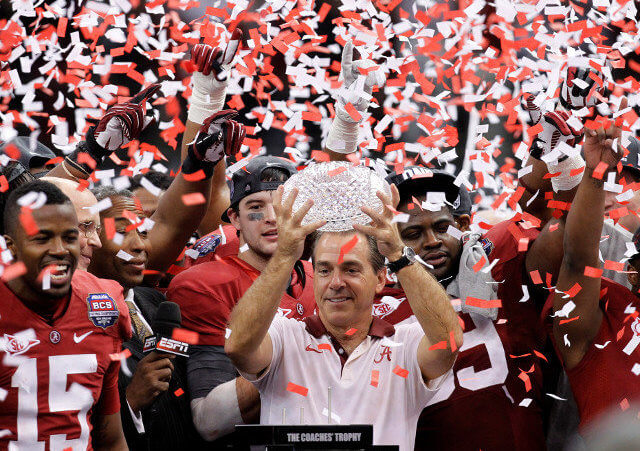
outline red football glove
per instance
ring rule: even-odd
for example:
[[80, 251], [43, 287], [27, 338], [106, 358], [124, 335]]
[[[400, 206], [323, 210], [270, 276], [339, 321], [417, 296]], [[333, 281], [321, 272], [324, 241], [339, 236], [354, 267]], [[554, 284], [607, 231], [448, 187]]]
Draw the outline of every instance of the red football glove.
[[153, 119], [152, 117], [145, 117], [146, 111], [146, 101], [161, 88], [159, 84], [152, 84], [131, 99], [127, 102], [115, 105], [107, 111], [93, 131], [96, 142], [103, 148], [109, 151], [113, 151], [137, 138], [141, 132]]

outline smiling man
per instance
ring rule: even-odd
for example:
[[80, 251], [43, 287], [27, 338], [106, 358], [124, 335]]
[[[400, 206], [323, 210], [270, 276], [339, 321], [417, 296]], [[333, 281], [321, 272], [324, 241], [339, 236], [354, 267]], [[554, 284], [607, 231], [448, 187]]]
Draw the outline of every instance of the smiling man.
[[[236, 255], [229, 255], [215, 261], [198, 264], [176, 276], [170, 285], [167, 298], [180, 305], [184, 327], [199, 333], [199, 344], [192, 347], [192, 354], [187, 364], [189, 391], [195, 427], [206, 440], [214, 440], [231, 432], [236, 424], [255, 422], [260, 408], [260, 399], [256, 389], [238, 374], [223, 349], [230, 311], [268, 264], [278, 245], [278, 236], [272, 198], [275, 189], [297, 171], [292, 162], [278, 157], [260, 156], [250, 161], [247, 166], [233, 174], [231, 206], [224, 214], [222, 219], [229, 220], [237, 230], [240, 242], [240, 252]], [[312, 284], [312, 268], [308, 262], [297, 261], [292, 269], [287, 290], [280, 296], [279, 315], [291, 318], [301, 319], [313, 313], [315, 306]]]
[[[355, 229], [342, 232], [323, 232], [316, 238], [313, 252], [314, 274], [314, 291], [319, 313], [300, 322], [285, 318], [274, 318], [278, 301], [286, 287], [289, 272], [302, 253], [306, 236], [324, 225], [324, 221], [303, 225], [302, 220], [313, 204], [309, 198], [294, 214], [292, 210], [297, 192], [295, 187], [288, 199], [282, 200], [283, 189], [279, 189], [274, 200], [279, 237], [277, 250], [260, 276], [238, 303], [232, 313], [225, 349], [242, 374], [258, 387], [262, 399], [261, 424], [280, 424], [284, 411], [296, 412], [303, 408], [305, 424], [373, 424], [373, 444], [378, 445], [399, 445], [402, 451], [413, 450], [416, 424], [420, 413], [430, 400], [437, 396], [462, 344], [462, 332], [458, 319], [442, 286], [415, 261], [414, 254], [403, 244], [393, 219], [392, 209], [398, 205], [398, 191], [392, 188], [392, 200], [377, 192], [385, 208], [381, 214], [365, 206], [361, 210], [372, 219], [371, 225], [354, 224]], [[385, 286], [384, 257], [389, 260], [388, 268], [396, 274], [417, 319], [416, 323], [396, 327], [372, 315], [373, 299]]]
[[[0, 330], [4, 335], [0, 343], [3, 357], [0, 361], [0, 390], [5, 394], [0, 411], [0, 448], [77, 449], [127, 449], [120, 420], [117, 384], [119, 361], [111, 356], [120, 352], [122, 344], [131, 334], [128, 311], [123, 301], [122, 288], [114, 282], [98, 279], [90, 274], [76, 269], [80, 254], [78, 220], [70, 200], [54, 185], [40, 180], [19, 186], [9, 197], [4, 212], [5, 238], [7, 247], [15, 261], [24, 266], [24, 272], [0, 282]], [[33, 209], [19, 206], [29, 199]]]
[[44, 177], [41, 179], [51, 183], [58, 187], [71, 201], [74, 207], [78, 220], [80, 251], [80, 257], [78, 261], [78, 268], [87, 272], [94, 250], [101, 248], [100, 233], [101, 227], [99, 214], [90, 209], [97, 203], [97, 199], [89, 189], [78, 190], [79, 184], [70, 180], [53, 177]]

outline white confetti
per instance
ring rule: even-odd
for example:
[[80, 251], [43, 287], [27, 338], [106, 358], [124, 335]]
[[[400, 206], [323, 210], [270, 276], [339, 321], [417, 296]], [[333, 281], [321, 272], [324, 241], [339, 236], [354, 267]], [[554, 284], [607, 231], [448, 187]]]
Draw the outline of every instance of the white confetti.
[[546, 395], [554, 399], [561, 401], [566, 401], [568, 400], [557, 395], [550, 393], [546, 393]]
[[631, 370], [633, 373], [633, 374], [637, 376], [640, 375], [640, 364], [636, 363], [634, 363], [634, 365]]
[[524, 398], [519, 404], [519, 406], [523, 407], [527, 407], [531, 404], [532, 400], [531, 398]]
[[610, 341], [611, 340], [607, 341], [603, 344], [594, 344], [595, 347], [599, 349], [603, 349], [612, 342]]
[[115, 257], [117, 257], [127, 262], [133, 259], [133, 256], [122, 250], [119, 250]]
[[245, 244], [239, 248], [239, 253], [243, 253], [249, 250], [249, 248], [248, 244]]

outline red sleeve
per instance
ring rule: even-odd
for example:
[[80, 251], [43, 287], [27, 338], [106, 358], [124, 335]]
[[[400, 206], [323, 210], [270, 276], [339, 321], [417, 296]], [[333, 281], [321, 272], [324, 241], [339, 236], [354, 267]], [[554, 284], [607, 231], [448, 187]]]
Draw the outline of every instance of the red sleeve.
[[180, 274], [171, 282], [167, 294], [167, 300], [177, 303], [181, 308], [182, 328], [199, 333], [198, 345], [207, 345], [224, 346], [226, 330], [231, 311], [240, 298], [242, 293], [237, 283], [234, 269], [221, 262], [211, 262], [200, 264]]
[[100, 399], [96, 407], [96, 413], [103, 415], [110, 415], [119, 412], [120, 408], [120, 400], [118, 388], [118, 376], [121, 362], [116, 360], [111, 362], [105, 374]]

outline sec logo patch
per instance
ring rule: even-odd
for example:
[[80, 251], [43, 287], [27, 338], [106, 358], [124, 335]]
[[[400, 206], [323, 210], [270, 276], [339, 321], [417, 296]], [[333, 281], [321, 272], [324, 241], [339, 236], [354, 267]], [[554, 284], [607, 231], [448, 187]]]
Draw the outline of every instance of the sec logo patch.
[[95, 326], [105, 329], [115, 324], [119, 316], [119, 312], [116, 304], [113, 298], [108, 293], [92, 293], [87, 297], [88, 309], [88, 314], [89, 318]]

